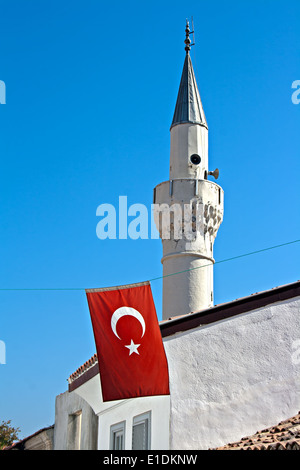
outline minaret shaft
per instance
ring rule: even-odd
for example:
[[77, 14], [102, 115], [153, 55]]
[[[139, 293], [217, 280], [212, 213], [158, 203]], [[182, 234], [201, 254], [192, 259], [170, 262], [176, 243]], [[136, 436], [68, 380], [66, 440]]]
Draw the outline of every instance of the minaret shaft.
[[[182, 123], [171, 128], [170, 155], [170, 179], [172, 180], [178, 178], [193, 178], [204, 179], [205, 174], [208, 170], [208, 131], [206, 127], [200, 125], [196, 125], [192, 123]], [[201, 162], [197, 165], [193, 164], [190, 157], [193, 155], [197, 155], [201, 156]]]

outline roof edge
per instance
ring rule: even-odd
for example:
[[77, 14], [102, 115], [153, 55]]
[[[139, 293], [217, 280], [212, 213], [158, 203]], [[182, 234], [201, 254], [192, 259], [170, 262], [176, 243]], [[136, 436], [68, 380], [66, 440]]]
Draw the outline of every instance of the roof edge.
[[300, 281], [295, 282], [247, 296], [197, 312], [190, 313], [179, 317], [162, 322], [160, 326], [162, 337], [166, 337], [181, 332], [196, 328], [200, 326], [206, 325], [230, 318], [243, 313], [249, 312], [267, 305], [281, 301], [287, 300], [294, 297], [300, 296]]
[[187, 120], [187, 121], [176, 122], [171, 124], [170, 129], [170, 131], [175, 127], [179, 125], [185, 124], [198, 125], [202, 127], [203, 127], [208, 130], [208, 126], [207, 123], [205, 123], [198, 121]]

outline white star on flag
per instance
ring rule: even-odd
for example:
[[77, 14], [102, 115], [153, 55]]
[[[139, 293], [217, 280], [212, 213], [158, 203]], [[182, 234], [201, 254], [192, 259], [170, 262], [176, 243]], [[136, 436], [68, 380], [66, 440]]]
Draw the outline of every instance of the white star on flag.
[[129, 351], [129, 356], [133, 353], [135, 353], [139, 355], [139, 353], [137, 349], [140, 345], [141, 344], [135, 344], [131, 338], [131, 342], [130, 345], [125, 345], [125, 347], [129, 349], [130, 353]]

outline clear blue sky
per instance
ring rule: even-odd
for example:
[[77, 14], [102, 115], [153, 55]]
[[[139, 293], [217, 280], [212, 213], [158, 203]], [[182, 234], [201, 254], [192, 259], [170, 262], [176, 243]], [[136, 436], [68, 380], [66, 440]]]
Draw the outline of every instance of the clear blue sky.
[[[196, 44], [191, 55], [209, 127], [210, 169], [220, 168], [219, 183], [225, 191], [224, 220], [215, 242], [214, 255], [217, 261], [299, 239], [299, 206], [300, 106], [291, 103], [292, 81], [300, 79], [300, 0], [222, 0], [181, 2], [177, 0], [110, 2], [99, 0], [74, 1], [0, 0], [0, 40], [1, 46], [0, 79], [6, 83], [6, 105], [0, 105], [0, 214], [0, 288], [91, 288], [143, 281], [162, 275], [160, 240], [99, 240], [96, 236], [96, 207], [103, 203], [117, 204], [119, 195], [127, 195], [129, 204], [141, 203], [151, 208], [153, 187], [169, 178], [169, 134], [184, 58], [184, 30], [186, 17], [194, 17]], [[84, 291], [37, 291], [0, 291], [0, 339], [6, 343], [6, 365], [0, 365], [0, 420], [12, 419], [12, 424], [21, 428], [23, 437], [54, 423], [55, 396], [67, 390], [67, 377], [95, 353], [94, 340]], [[215, 266], [215, 303], [221, 303], [299, 279], [299, 243]], [[160, 320], [162, 280], [151, 283]]]

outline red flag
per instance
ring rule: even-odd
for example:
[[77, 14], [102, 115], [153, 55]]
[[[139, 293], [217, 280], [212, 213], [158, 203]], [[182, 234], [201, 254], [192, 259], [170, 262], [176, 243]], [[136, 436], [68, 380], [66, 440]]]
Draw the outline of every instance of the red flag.
[[124, 286], [99, 289], [90, 289], [86, 291], [96, 345], [102, 390], [103, 401], [107, 401], [137, 397], [169, 394], [169, 385], [168, 366], [156, 313], [155, 307], [149, 282]]

